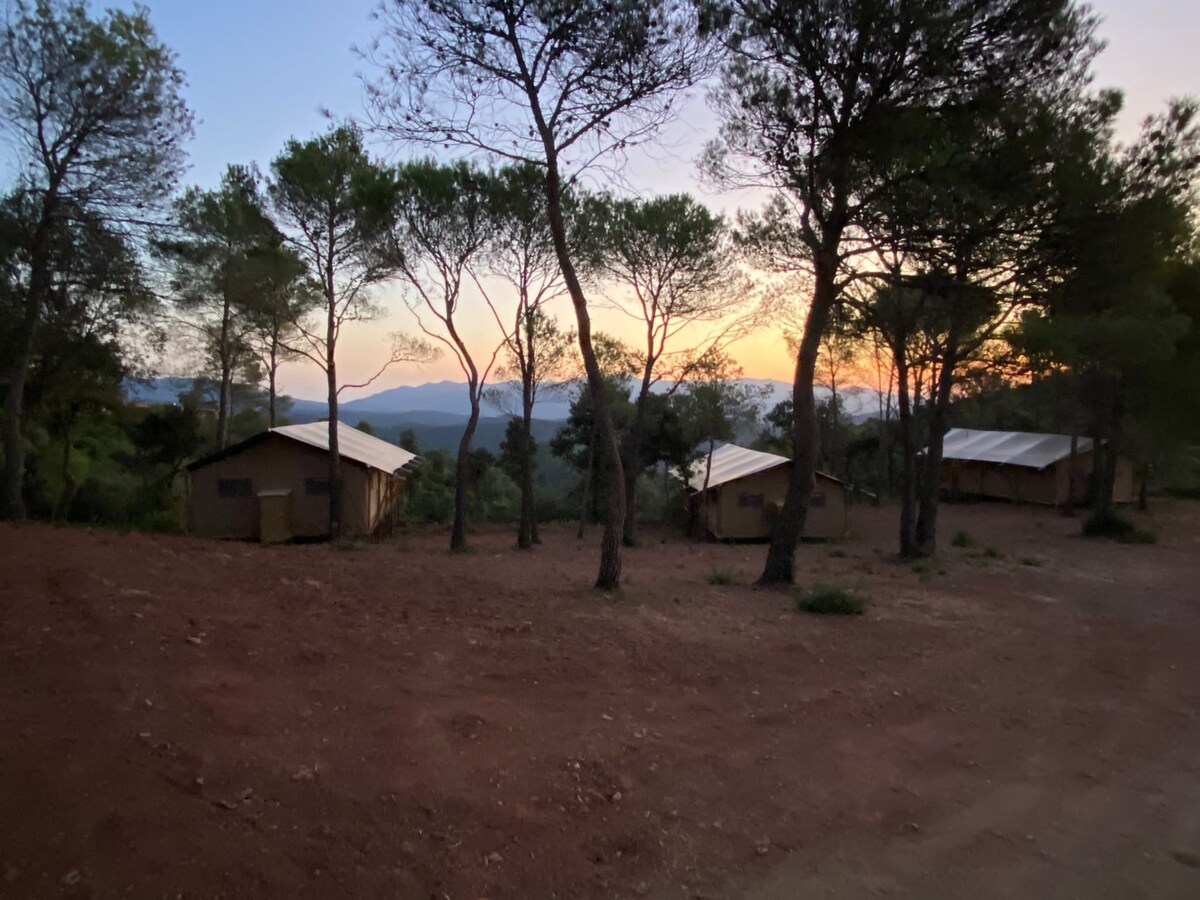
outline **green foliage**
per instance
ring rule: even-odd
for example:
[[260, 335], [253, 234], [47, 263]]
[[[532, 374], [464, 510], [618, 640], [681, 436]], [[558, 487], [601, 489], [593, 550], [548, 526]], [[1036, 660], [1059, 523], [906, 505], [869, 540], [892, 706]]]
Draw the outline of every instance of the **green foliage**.
[[732, 586], [741, 583], [739, 577], [734, 573], [724, 570], [715, 570], [709, 574], [707, 580], [709, 585], [720, 586]]
[[1157, 540], [1155, 533], [1137, 528], [1135, 524], [1114, 510], [1109, 510], [1088, 516], [1082, 527], [1082, 533], [1088, 537], [1111, 539], [1122, 543], [1141, 544], [1154, 544]]
[[817, 583], [808, 591], [800, 594], [795, 601], [799, 611], [817, 614], [848, 615], [860, 615], [864, 613], [867, 605], [865, 598], [838, 586]]
[[931, 557], [916, 559], [910, 563], [910, 569], [919, 576], [920, 580], [924, 583], [931, 581], [934, 575], [942, 573], [936, 560]]
[[951, 542], [952, 546], [958, 548], [971, 548], [975, 547], [977, 542], [967, 531], [959, 529], [954, 535]]

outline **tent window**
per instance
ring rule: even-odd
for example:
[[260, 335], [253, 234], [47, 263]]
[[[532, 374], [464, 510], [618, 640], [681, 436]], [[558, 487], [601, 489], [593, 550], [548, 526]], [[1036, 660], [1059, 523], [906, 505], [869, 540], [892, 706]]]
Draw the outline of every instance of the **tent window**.
[[813, 492], [810, 497], [809, 508], [824, 508], [826, 505], [826, 496], [824, 492]]
[[252, 487], [252, 483], [250, 479], [218, 479], [217, 491], [219, 498], [241, 498], [251, 496], [253, 492]]
[[753, 494], [739, 493], [738, 498], [738, 506], [745, 508], [762, 508], [764, 505], [764, 494]]
[[305, 482], [305, 491], [307, 496], [328, 496], [330, 493], [330, 484], [328, 479], [320, 478], [308, 478]]

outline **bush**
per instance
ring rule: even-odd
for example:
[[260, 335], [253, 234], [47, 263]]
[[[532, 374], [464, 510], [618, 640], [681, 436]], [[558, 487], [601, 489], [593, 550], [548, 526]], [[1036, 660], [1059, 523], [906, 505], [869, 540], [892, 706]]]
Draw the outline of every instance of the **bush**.
[[1130, 521], [1113, 510], [1105, 515], [1093, 515], [1084, 522], [1082, 532], [1085, 536], [1111, 539], [1122, 543], [1151, 544], [1156, 543], [1156, 536], [1151, 532], [1139, 529]]
[[738, 578], [732, 573], [722, 570], [718, 570], [711, 573], [708, 577], [708, 582], [711, 585], [724, 586], [731, 586], [739, 583]]
[[976, 541], [967, 531], [959, 529], [955, 534], [951, 542], [952, 546], [959, 548], [970, 548], [975, 546]]
[[831, 558], [846, 558], [848, 555], [846, 551], [841, 549], [834, 549], [829, 551], [828, 556]]
[[864, 613], [866, 606], [866, 599], [839, 587], [825, 584], [815, 584], [812, 589], [798, 597], [796, 602], [798, 610], [815, 614], [860, 615]]

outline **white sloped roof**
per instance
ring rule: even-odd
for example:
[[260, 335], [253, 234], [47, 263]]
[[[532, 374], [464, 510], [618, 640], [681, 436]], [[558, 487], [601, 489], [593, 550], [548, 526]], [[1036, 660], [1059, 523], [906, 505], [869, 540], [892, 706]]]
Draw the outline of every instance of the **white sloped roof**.
[[[708, 483], [709, 490], [735, 480], [782, 465], [791, 463], [788, 458], [731, 444], [726, 444], [712, 451], [712, 465]], [[692, 465], [688, 485], [693, 490], [699, 491], [704, 489], [707, 457], [703, 457]]]
[[[988, 462], [1038, 469], [1042, 469], [1070, 456], [1071, 450], [1071, 439], [1070, 435], [990, 431], [956, 428], [947, 431], [944, 440], [943, 459]], [[1092, 449], [1091, 438], [1077, 437], [1076, 453], [1086, 453]]]
[[[418, 458], [415, 454], [340, 422], [338, 426], [339, 455], [374, 468], [393, 474], [413, 464]], [[270, 432], [328, 451], [329, 447], [328, 420], [310, 423], [277, 427]]]

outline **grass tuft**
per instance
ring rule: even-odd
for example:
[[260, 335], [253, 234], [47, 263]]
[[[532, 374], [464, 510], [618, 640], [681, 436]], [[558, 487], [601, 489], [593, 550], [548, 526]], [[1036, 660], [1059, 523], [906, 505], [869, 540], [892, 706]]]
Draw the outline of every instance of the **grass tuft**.
[[850, 615], [860, 615], [864, 613], [867, 603], [866, 599], [838, 586], [818, 583], [797, 598], [796, 604], [799, 611], [817, 614]]
[[1043, 564], [1041, 559], [1034, 557], [1022, 557], [1020, 560], [1021, 564], [1025, 566], [1035, 567], [1039, 567]]
[[936, 560], [930, 557], [916, 559], [910, 563], [911, 570], [919, 576], [922, 582], [927, 582], [931, 580], [934, 574], [944, 574], [944, 570], [942, 570]]
[[846, 558], [848, 555], [846, 551], [839, 548], [834, 548], [827, 553], [830, 558]]
[[958, 548], [973, 548], [976, 544], [975, 540], [967, 531], [959, 529], [955, 534], [951, 542], [952, 546]]
[[733, 573], [722, 570], [717, 570], [710, 573], [707, 580], [710, 585], [723, 586], [731, 586], [739, 583], [738, 577]]

